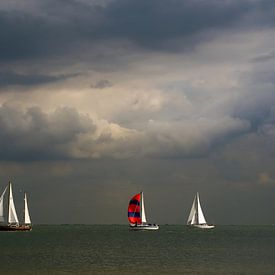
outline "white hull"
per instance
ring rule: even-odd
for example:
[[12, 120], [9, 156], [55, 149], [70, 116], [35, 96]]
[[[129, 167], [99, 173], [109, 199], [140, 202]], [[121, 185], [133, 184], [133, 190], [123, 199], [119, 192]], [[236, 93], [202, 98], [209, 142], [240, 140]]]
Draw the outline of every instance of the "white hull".
[[201, 224], [192, 224], [194, 225], [190, 225], [188, 226], [202, 229], [211, 229], [215, 228], [215, 225]]
[[142, 225], [130, 225], [130, 230], [135, 231], [153, 230], [158, 230], [159, 228], [159, 226], [155, 224], [144, 224]]

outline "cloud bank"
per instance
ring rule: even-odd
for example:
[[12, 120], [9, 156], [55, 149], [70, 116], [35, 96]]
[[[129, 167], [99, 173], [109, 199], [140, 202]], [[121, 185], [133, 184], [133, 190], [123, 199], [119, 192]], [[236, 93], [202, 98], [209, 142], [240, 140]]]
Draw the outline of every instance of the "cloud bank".
[[[92, 209], [90, 222], [125, 222], [124, 216], [110, 218], [109, 212], [116, 208], [116, 213], [124, 213], [129, 195], [141, 189], [146, 190], [155, 209], [154, 215], [164, 222], [163, 211], [169, 222], [182, 222], [182, 213], [175, 217], [179, 200], [184, 210], [190, 207], [188, 200], [199, 190], [205, 195], [208, 202], [209, 215], [217, 216], [223, 222], [229, 222], [223, 217], [237, 218], [232, 212], [240, 214], [239, 222], [260, 221], [270, 221], [270, 212], [275, 210], [267, 202], [273, 199], [274, 179], [275, 85], [274, 81], [275, 5], [272, 0], [210, 1], [191, 0], [153, 1], [111, 0], [102, 1], [74, 0], [47, 0], [43, 1], [27, 0], [13, 0], [0, 2], [0, 177], [4, 181], [11, 175], [22, 180], [34, 190], [37, 212], [53, 212], [63, 198], [64, 210], [54, 216], [55, 221], [87, 222], [85, 211]], [[166, 210], [158, 210], [161, 196], [169, 205]], [[217, 209], [216, 204], [224, 205], [223, 211]], [[101, 209], [102, 218], [98, 217], [97, 209]], [[47, 203], [50, 195], [52, 204]], [[66, 199], [63, 193], [66, 189]]]

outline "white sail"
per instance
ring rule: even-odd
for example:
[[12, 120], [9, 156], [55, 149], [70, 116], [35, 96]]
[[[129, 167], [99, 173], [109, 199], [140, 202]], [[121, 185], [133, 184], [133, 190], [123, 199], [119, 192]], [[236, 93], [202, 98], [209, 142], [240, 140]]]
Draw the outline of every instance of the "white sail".
[[199, 193], [197, 193], [194, 199], [189, 216], [187, 222], [188, 225], [195, 225], [202, 224], [206, 224], [206, 221], [203, 213], [202, 210], [199, 198]]
[[193, 202], [189, 216], [187, 222], [187, 224], [194, 224], [195, 222], [196, 205], [196, 196], [193, 201]]
[[25, 192], [24, 203], [25, 201], [24, 216], [24, 223], [27, 224], [31, 224], [31, 222], [28, 208], [27, 197], [26, 193]]
[[6, 192], [7, 188], [7, 185], [3, 192], [0, 198], [0, 222], [4, 222], [4, 211], [3, 206], [4, 196]]
[[206, 224], [206, 221], [203, 213], [202, 210], [200, 203], [199, 197], [199, 193], [197, 193], [197, 208], [198, 222], [197, 220], [198, 224]]
[[13, 199], [12, 189], [11, 182], [9, 185], [9, 201], [8, 218], [8, 223], [13, 224], [15, 224], [13, 223], [19, 224], [19, 223], [15, 207]]
[[146, 217], [145, 211], [144, 202], [143, 192], [141, 192], [141, 221], [142, 223], [146, 223], [147, 222]]

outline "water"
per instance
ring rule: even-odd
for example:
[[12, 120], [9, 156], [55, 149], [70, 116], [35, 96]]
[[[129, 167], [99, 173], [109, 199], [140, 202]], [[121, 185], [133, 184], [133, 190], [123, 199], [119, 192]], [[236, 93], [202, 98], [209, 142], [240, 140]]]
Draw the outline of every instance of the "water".
[[161, 226], [159, 231], [149, 232], [130, 232], [127, 226], [115, 225], [106, 226], [102, 225], [60, 225], [58, 226], [35, 226], [33, 232], [0, 232], [0, 274], [161, 274], [275, 274], [275, 226], [218, 226], [213, 230], [203, 230], [189, 229], [185, 226]]

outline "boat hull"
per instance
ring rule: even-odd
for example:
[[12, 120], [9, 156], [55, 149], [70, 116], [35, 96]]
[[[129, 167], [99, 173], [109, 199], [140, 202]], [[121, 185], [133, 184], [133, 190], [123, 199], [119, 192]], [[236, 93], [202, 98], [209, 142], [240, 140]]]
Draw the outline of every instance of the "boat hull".
[[142, 224], [144, 225], [140, 224], [142, 225], [130, 225], [130, 230], [133, 231], [143, 231], [147, 230], [151, 231], [154, 230], [158, 230], [159, 228], [159, 226], [155, 224]]
[[0, 231], [30, 231], [33, 229], [31, 228], [33, 227], [24, 225], [16, 226], [11, 226], [5, 225], [7, 226], [0, 226]]
[[194, 225], [189, 225], [190, 227], [202, 229], [211, 229], [215, 228], [215, 225], [201, 224], [192, 224]]

